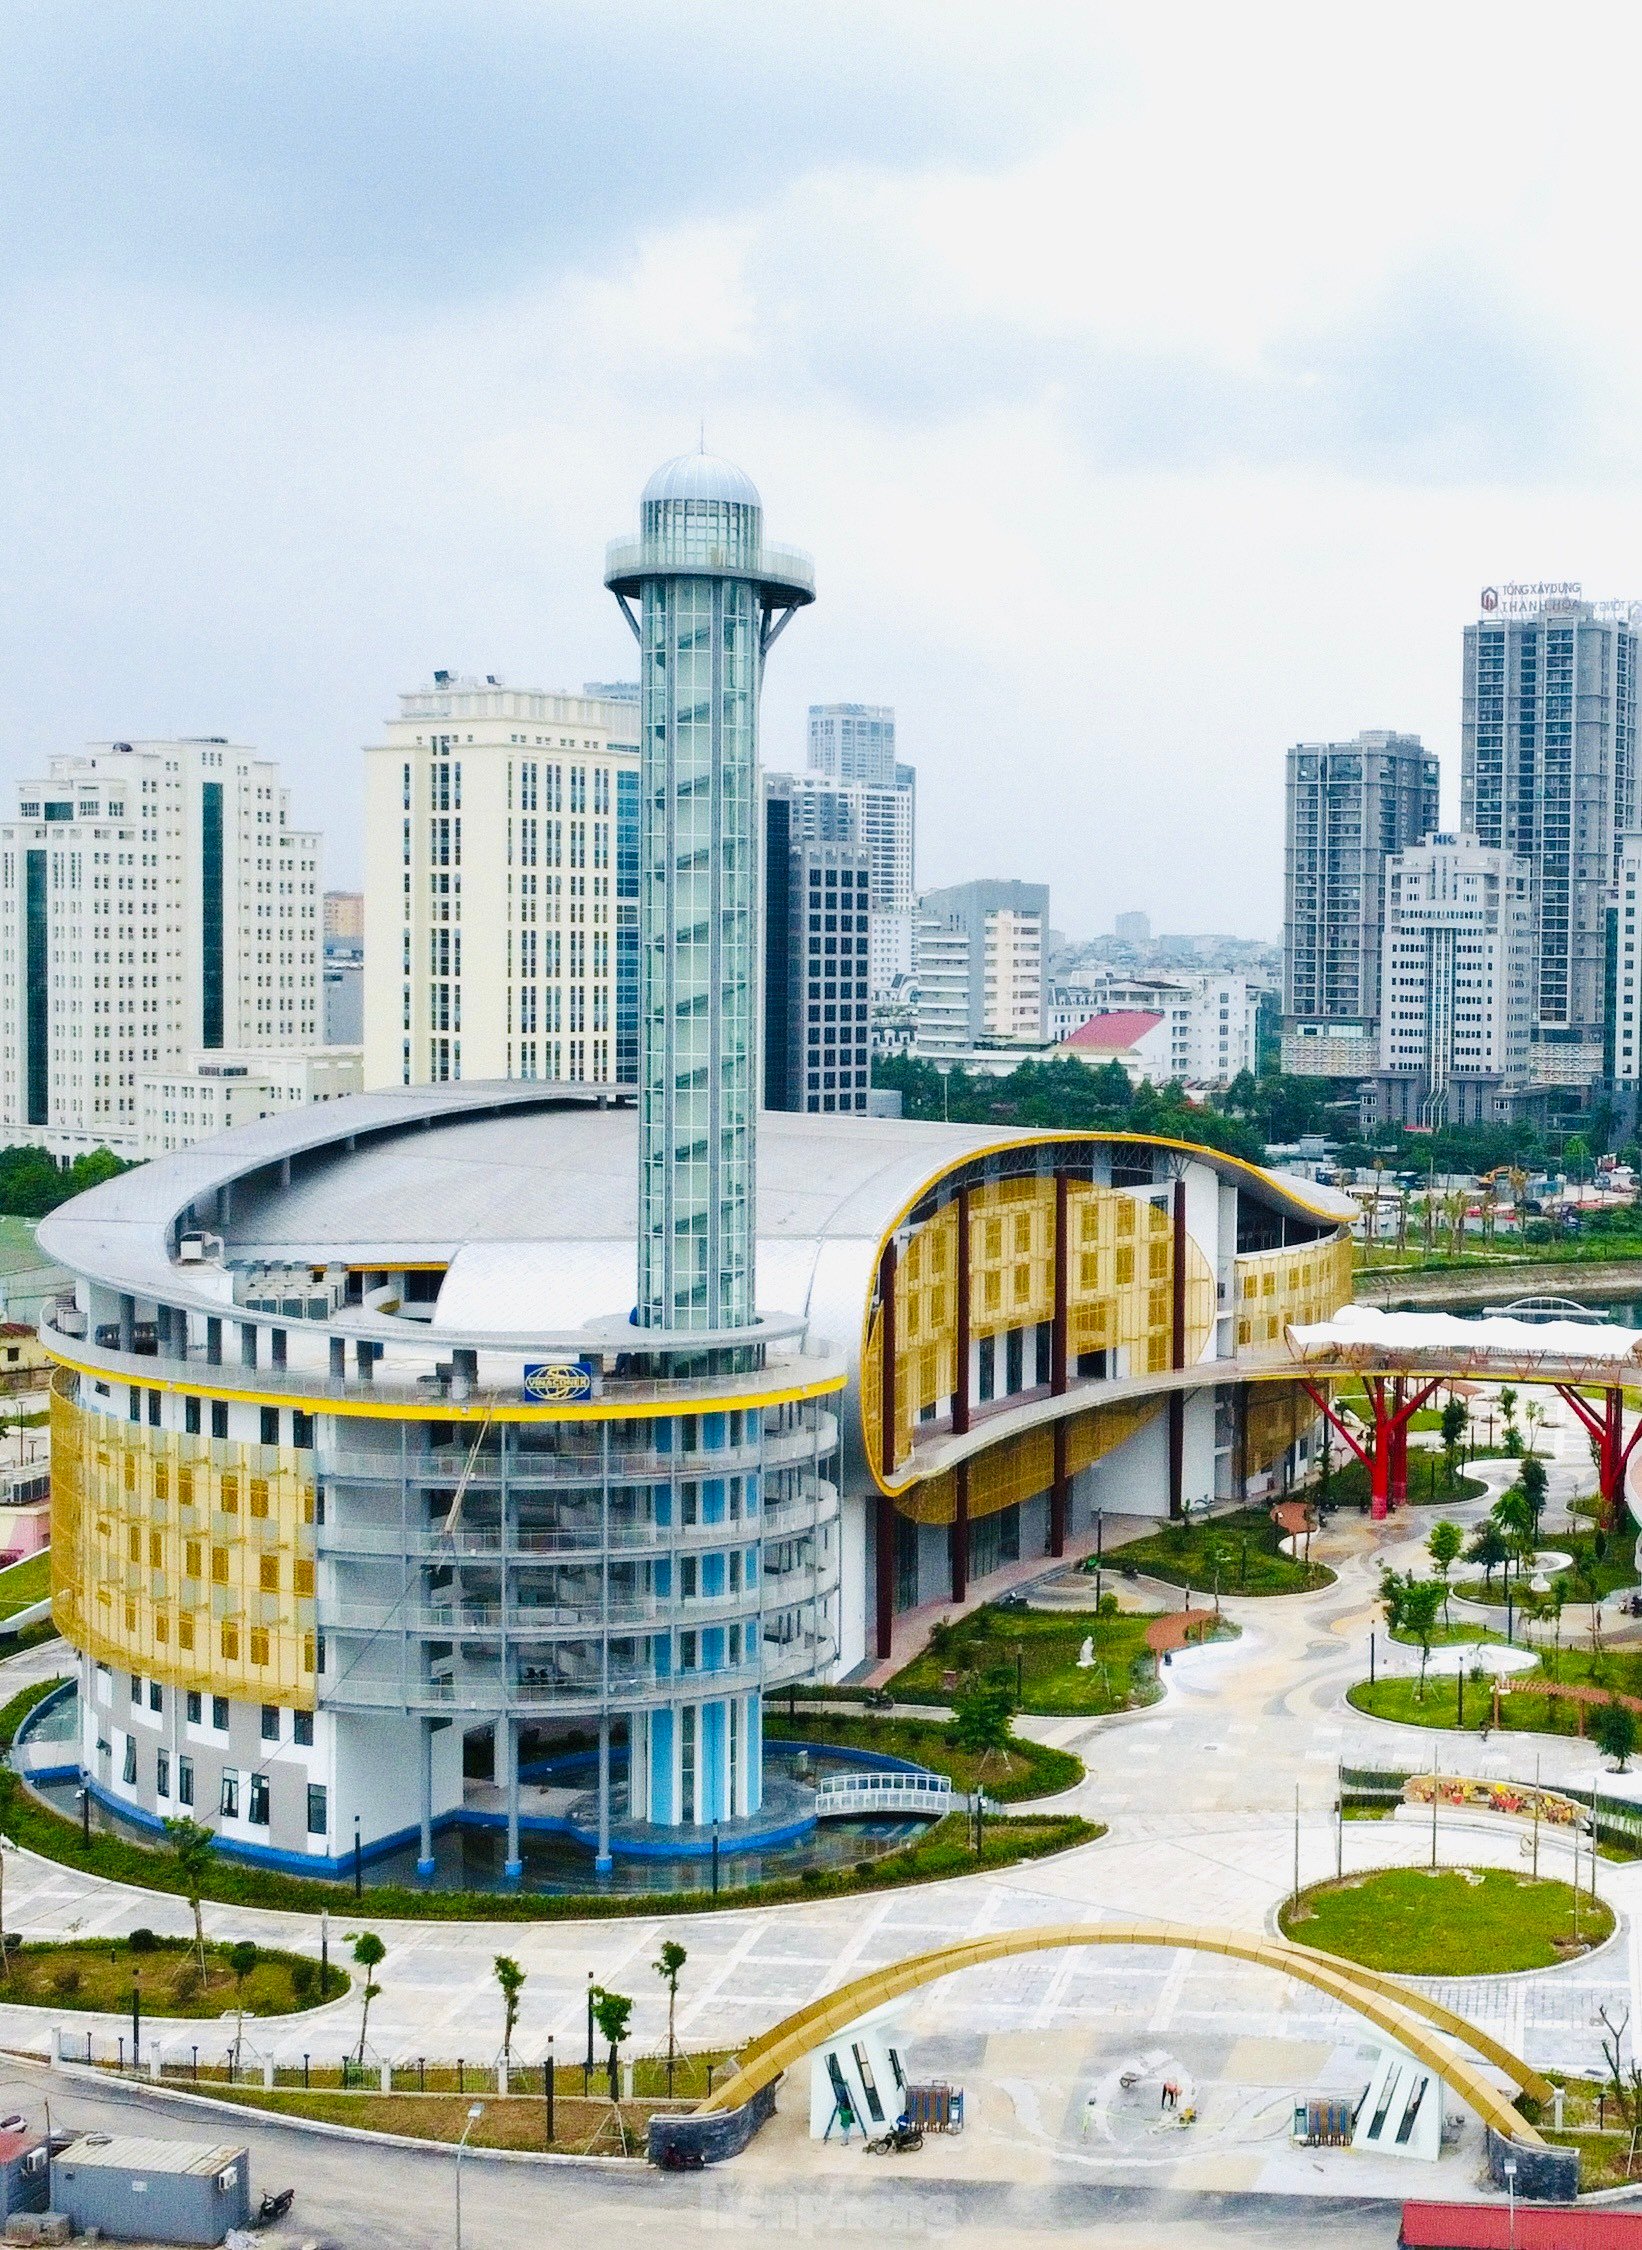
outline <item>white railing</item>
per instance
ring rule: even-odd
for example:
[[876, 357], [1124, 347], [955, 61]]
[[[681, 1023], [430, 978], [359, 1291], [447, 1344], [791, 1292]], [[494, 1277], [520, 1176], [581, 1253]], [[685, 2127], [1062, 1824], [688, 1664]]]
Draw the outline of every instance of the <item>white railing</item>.
[[939, 1818], [952, 1810], [955, 1800], [950, 1777], [926, 1771], [875, 1770], [826, 1776], [815, 1786], [815, 1812], [817, 1819], [869, 1816], [904, 1812]]

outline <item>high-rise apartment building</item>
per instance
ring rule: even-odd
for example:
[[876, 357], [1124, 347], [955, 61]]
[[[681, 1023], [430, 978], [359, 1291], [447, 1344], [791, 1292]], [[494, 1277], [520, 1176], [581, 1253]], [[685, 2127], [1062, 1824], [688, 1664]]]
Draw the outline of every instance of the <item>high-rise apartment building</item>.
[[1492, 588], [1481, 620], [1465, 629], [1462, 728], [1462, 824], [1483, 844], [1520, 855], [1530, 867], [1534, 924], [1530, 1075], [1538, 1086], [1586, 1087], [1603, 1075], [1607, 913], [1622, 835], [1636, 817], [1635, 765], [1638, 634], [1630, 606], [1586, 603], [1575, 585], [1521, 605], [1522, 614], [1506, 614]]
[[1034, 1044], [1044, 1041], [1046, 1020], [1044, 953], [1049, 907], [1048, 886], [1016, 882], [982, 880], [926, 893], [919, 901], [915, 976], [918, 992], [917, 1052], [936, 1053], [981, 1043]]
[[869, 961], [870, 869], [868, 853], [855, 832], [852, 802], [840, 793], [830, 799], [840, 817], [837, 833], [821, 839], [802, 835], [791, 816], [805, 794], [792, 786], [802, 777], [773, 772], [764, 776], [764, 1106], [769, 1109], [864, 1113], [868, 1106], [872, 1034]]
[[1639, 923], [1639, 896], [1642, 892], [1642, 832], [1632, 828], [1620, 837], [1618, 866], [1610, 911], [1612, 926], [1608, 1034], [1604, 1076], [1612, 1086], [1620, 1114], [1620, 1132], [1635, 1135], [1642, 1086], [1642, 927]]
[[[848, 795], [854, 807], [858, 831], [869, 853], [872, 871], [871, 973], [874, 997], [886, 996], [897, 978], [911, 974], [914, 940], [916, 791], [914, 767], [896, 760], [895, 715], [892, 707], [845, 703], [809, 707], [807, 792], [816, 795], [834, 792]], [[811, 818], [795, 800], [794, 818]]]
[[321, 1038], [319, 837], [292, 828], [277, 765], [245, 747], [214, 739], [100, 744], [79, 755], [52, 758], [45, 778], [18, 783], [14, 816], [0, 824], [0, 1131], [7, 1139], [70, 1154], [104, 1145], [127, 1155], [139, 1152], [141, 1073], [180, 1066], [196, 1050], [313, 1048]]
[[1299, 744], [1287, 753], [1282, 1068], [1293, 1073], [1334, 1077], [1369, 1076], [1379, 1065], [1380, 972], [1386, 859], [1434, 832], [1438, 821], [1438, 763], [1415, 736], [1368, 730], [1351, 742]]
[[1422, 1127], [1495, 1121], [1508, 1115], [1527, 1082], [1533, 953], [1530, 873], [1525, 860], [1463, 836], [1440, 834], [1391, 858], [1387, 867], [1377, 1108], [1380, 1119]]
[[1150, 944], [1151, 934], [1149, 915], [1142, 911], [1119, 912], [1114, 918], [1114, 936], [1119, 943], [1140, 947]]
[[364, 935], [364, 900], [362, 892], [328, 891], [323, 894], [322, 942], [325, 949], [362, 950]]
[[633, 1083], [637, 1075], [639, 707], [631, 702], [507, 688], [498, 681], [459, 679], [445, 673], [430, 688], [407, 694], [366, 761], [365, 1080], [367, 1087], [478, 1078], [548, 1079], [603, 1084]]
[[808, 717], [808, 770], [838, 781], [859, 782], [873, 787], [894, 788], [897, 784], [895, 717], [893, 707], [848, 703], [810, 706]]

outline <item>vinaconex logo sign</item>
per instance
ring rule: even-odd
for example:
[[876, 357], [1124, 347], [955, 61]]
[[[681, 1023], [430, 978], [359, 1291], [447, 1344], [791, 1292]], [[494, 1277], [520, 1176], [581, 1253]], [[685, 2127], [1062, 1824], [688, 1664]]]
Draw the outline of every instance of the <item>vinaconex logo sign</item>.
[[562, 1403], [591, 1399], [595, 1393], [595, 1368], [591, 1361], [578, 1359], [530, 1363], [524, 1366], [522, 1387], [525, 1397], [544, 1403]]

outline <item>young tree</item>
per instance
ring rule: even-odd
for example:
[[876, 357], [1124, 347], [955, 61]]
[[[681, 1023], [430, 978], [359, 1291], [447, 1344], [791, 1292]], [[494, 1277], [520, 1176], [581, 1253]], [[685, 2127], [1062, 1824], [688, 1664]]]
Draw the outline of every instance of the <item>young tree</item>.
[[1426, 1670], [1434, 1631], [1443, 1596], [1442, 1586], [1435, 1579], [1415, 1579], [1411, 1577], [1404, 1588], [1402, 1607], [1403, 1626], [1417, 1641], [1422, 1653], [1416, 1699], [1422, 1703], [1425, 1698]]
[[1544, 1462], [1537, 1454], [1530, 1452], [1523, 1457], [1517, 1485], [1527, 1503], [1530, 1514], [1532, 1534], [1536, 1545], [1539, 1537], [1539, 1525], [1548, 1497], [1548, 1476]]
[[503, 2057], [504, 2067], [510, 2066], [512, 2037], [518, 2019], [520, 1998], [527, 1974], [513, 1957], [498, 1955], [493, 1960], [493, 1972], [504, 2001], [504, 2028]]
[[1576, 1553], [1572, 1564], [1565, 1576], [1576, 1599], [1589, 1606], [1589, 1625], [1593, 1662], [1601, 1657], [1601, 1581], [1595, 1558], [1588, 1548], [1581, 1547]]
[[1534, 1526], [1531, 1505], [1519, 1482], [1502, 1493], [1489, 1513], [1505, 1544], [1509, 1559], [1517, 1564], [1519, 1569], [1534, 1550]]
[[1221, 1576], [1229, 1560], [1228, 1550], [1218, 1538], [1205, 1539], [1202, 1550], [1203, 1569], [1211, 1575], [1216, 1617], [1220, 1616], [1220, 1594]]
[[385, 1958], [387, 1947], [375, 1933], [367, 1931], [351, 1936], [353, 1961], [365, 1974], [362, 1996], [361, 2031], [357, 2059], [362, 2066], [365, 2055], [369, 2010], [372, 2000], [380, 1994], [382, 1987], [374, 1980], [373, 1973]]
[[676, 2003], [679, 1977], [688, 1957], [686, 1949], [676, 1941], [664, 1939], [658, 1957], [652, 1964], [653, 1969], [666, 1985], [668, 1993], [668, 2060], [671, 2067], [676, 2052], [675, 2029]]
[[1490, 1519], [1485, 1519], [1478, 1527], [1466, 1549], [1466, 1559], [1481, 1565], [1485, 1573], [1485, 1584], [1491, 1589], [1493, 1570], [1508, 1561], [1510, 1550], [1498, 1525]]
[[1510, 1385], [1506, 1385], [1501, 1388], [1499, 1396], [1502, 1415], [1507, 1430], [1513, 1426], [1518, 1397], [1516, 1389]]
[[607, 2065], [609, 2097], [612, 2103], [619, 2101], [619, 2045], [627, 2034], [633, 2003], [630, 1998], [596, 1987], [593, 1997], [594, 2016], [601, 2034], [608, 2043]]
[[1387, 1568], [1382, 1570], [1380, 1584], [1380, 1599], [1388, 1629], [1394, 1636], [1404, 1625], [1407, 1590], [1414, 1581], [1412, 1576]]
[[953, 1694], [954, 1736], [957, 1747], [979, 1758], [978, 1772], [984, 1772], [993, 1755], [1001, 1753], [1007, 1765], [1015, 1705], [1012, 1681], [1002, 1668], [992, 1668], [983, 1675], [970, 1675]]
[[1448, 1488], [1452, 1496], [1458, 1480], [1458, 1457], [1465, 1438], [1468, 1422], [1468, 1410], [1465, 1399], [1451, 1395], [1443, 1405], [1441, 1421], [1441, 1436], [1446, 1468]]
[[239, 2066], [243, 2032], [245, 1980], [256, 1967], [260, 1951], [254, 1942], [242, 1939], [231, 1946], [228, 1953], [228, 1965], [235, 1978], [236, 1992], [236, 2030], [233, 2048], [233, 2069], [236, 2073]]
[[187, 1816], [166, 1819], [163, 1825], [177, 1863], [194, 1919], [196, 1955], [202, 1981], [206, 1976], [207, 1970], [201, 1901], [204, 1881], [216, 1843], [214, 1832]]
[[1601, 1753], [1614, 1761], [1616, 1771], [1624, 1773], [1637, 1746], [1637, 1727], [1635, 1714], [1624, 1704], [1611, 1698], [1596, 1708], [1592, 1724], [1593, 1736]]
[[1451, 1521], [1441, 1520], [1433, 1526], [1427, 1541], [1428, 1552], [1443, 1588], [1443, 1607], [1445, 1623], [1449, 1618], [1450, 1575], [1464, 1548], [1464, 1535], [1461, 1527]]

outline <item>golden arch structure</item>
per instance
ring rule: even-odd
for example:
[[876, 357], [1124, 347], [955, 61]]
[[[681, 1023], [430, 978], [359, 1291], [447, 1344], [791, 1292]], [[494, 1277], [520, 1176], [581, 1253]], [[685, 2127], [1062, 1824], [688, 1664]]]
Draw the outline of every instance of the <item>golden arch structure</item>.
[[993, 1934], [916, 1955], [865, 1974], [783, 2019], [744, 2048], [738, 2068], [715, 2088], [697, 2114], [737, 2111], [820, 2043], [885, 2003], [960, 1970], [1035, 1952], [1085, 1946], [1145, 1946], [1210, 1953], [1245, 1961], [1294, 1978], [1347, 2005], [1418, 2058], [1489, 2126], [1519, 2144], [1543, 2146], [1542, 2138], [1475, 2062], [1442, 2042], [1445, 2034], [1491, 2064], [1525, 2095], [1547, 2102], [1553, 2092], [1548, 2080], [1485, 2031], [1387, 1975], [1272, 1937], [1230, 1929], [1150, 1921], [1038, 1926]]

